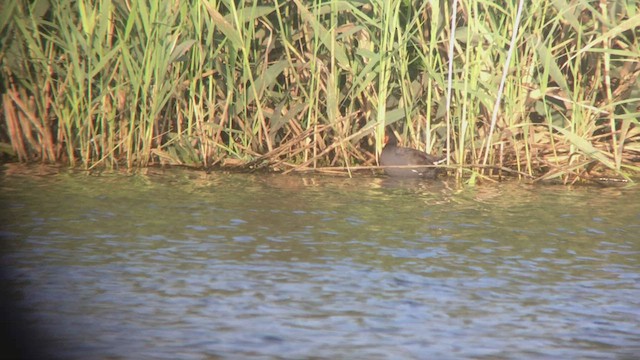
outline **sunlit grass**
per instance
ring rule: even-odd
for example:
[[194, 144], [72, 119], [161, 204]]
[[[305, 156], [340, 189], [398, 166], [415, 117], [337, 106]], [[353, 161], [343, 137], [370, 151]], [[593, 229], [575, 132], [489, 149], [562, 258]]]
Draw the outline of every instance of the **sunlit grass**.
[[640, 105], [640, 9], [636, 1], [568, 3], [563, 0], [525, 2], [518, 17], [518, 3], [474, 0], [455, 2], [455, 21], [451, 27], [454, 2], [366, 1], [173, 1], [169, 2], [86, 0], [75, 2], [21, 1], [0, 4], [2, 119], [0, 152], [21, 161], [63, 162], [83, 168], [175, 164], [199, 167], [233, 166], [290, 171], [330, 168], [352, 170], [375, 166], [386, 126], [393, 126], [402, 136], [405, 145], [448, 156], [450, 174], [472, 179], [508, 175], [537, 180], [628, 179], [640, 170]]

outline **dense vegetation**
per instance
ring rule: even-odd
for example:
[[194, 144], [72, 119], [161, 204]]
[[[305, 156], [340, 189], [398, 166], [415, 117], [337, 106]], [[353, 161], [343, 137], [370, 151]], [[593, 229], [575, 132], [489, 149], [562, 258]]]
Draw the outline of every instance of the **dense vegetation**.
[[266, 0], [250, 2], [226, 0], [157, 1], [139, 0], [16, 0], [0, 4], [0, 90], [2, 94], [1, 153], [22, 161], [61, 162], [84, 167], [138, 167], [153, 164], [181, 164], [193, 166], [241, 166], [288, 171], [315, 169], [352, 169], [375, 165], [386, 125], [393, 127], [408, 146], [448, 156], [450, 172], [466, 176], [513, 174], [528, 178], [573, 180], [604, 177], [628, 178], [639, 171], [640, 149], [640, 7], [636, 0], [598, 1], [438, 1], [396, 0], [342, 1]]

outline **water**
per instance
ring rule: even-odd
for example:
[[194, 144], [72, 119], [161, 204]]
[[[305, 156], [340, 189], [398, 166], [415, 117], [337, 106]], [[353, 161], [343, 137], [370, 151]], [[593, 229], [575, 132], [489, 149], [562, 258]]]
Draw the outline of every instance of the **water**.
[[23, 325], [26, 346], [63, 359], [427, 359], [492, 358], [515, 359], [579, 358], [632, 359], [640, 353], [640, 196], [638, 188], [575, 188], [496, 183], [473, 188], [457, 187], [451, 182], [399, 182], [376, 178], [302, 177], [295, 176], [203, 173], [180, 170], [151, 170], [138, 175], [106, 174], [94, 176], [51, 169], [4, 166], [0, 178], [2, 212], [0, 265], [5, 296], [15, 302], [12, 317]]

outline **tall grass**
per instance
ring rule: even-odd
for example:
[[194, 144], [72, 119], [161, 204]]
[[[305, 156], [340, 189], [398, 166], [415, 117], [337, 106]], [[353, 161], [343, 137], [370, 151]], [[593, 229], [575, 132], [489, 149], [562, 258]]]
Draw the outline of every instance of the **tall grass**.
[[566, 182], [605, 177], [627, 179], [639, 171], [640, 154], [640, 6], [633, 0], [588, 2], [534, 1], [519, 7], [517, 2], [476, 0], [451, 2], [391, 0], [341, 1], [268, 0], [251, 2], [225, 0], [193, 1], [104, 0], [63, 2], [17, 0], [0, 5], [2, 124], [0, 131], [0, 151], [21, 161], [63, 162], [84, 168], [173, 164], [203, 167], [234, 166], [291, 171], [328, 168], [352, 170], [375, 164], [387, 125], [400, 133], [405, 145], [448, 156], [450, 173], [472, 178], [509, 174], [538, 180], [561, 179]]

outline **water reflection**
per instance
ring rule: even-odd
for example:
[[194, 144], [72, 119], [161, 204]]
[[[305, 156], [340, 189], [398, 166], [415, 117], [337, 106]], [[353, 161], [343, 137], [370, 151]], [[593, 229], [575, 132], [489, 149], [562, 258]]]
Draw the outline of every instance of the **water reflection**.
[[630, 357], [639, 351], [640, 243], [637, 238], [640, 222], [640, 197], [637, 190], [548, 187], [508, 184], [464, 188], [444, 181], [407, 183], [380, 178], [341, 178], [227, 174], [158, 170], [136, 175], [106, 174], [96, 177], [62, 171], [35, 176], [27, 171], [4, 171], [0, 184], [2, 205], [3, 275], [28, 322], [44, 333], [55, 354], [65, 358], [346, 358], [531, 358]]

